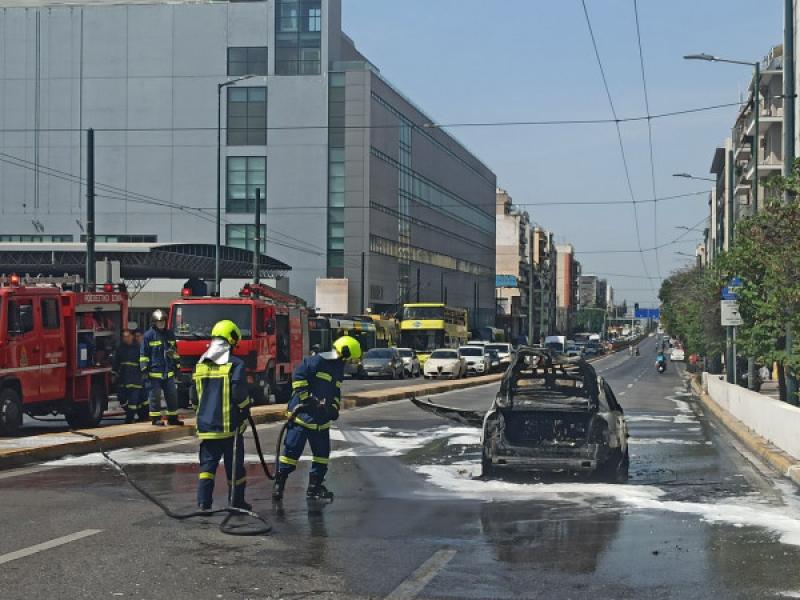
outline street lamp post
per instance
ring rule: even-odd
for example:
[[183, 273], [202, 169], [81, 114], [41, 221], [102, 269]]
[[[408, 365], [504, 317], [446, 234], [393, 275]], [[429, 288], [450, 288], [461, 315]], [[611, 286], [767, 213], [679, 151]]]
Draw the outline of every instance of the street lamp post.
[[716, 179], [703, 177], [694, 176], [690, 174], [685, 172], [675, 173], [671, 176], [675, 177], [696, 180], [709, 181], [716, 182]]
[[216, 227], [215, 250], [215, 287], [214, 294], [220, 297], [221, 278], [220, 271], [221, 249], [221, 143], [221, 132], [222, 128], [221, 117], [221, 94], [223, 89], [238, 82], [252, 78], [255, 75], [246, 75], [232, 79], [217, 84], [217, 143], [216, 166]]
[[754, 212], [758, 213], [758, 192], [759, 172], [758, 163], [760, 128], [760, 108], [759, 104], [760, 90], [760, 62], [734, 60], [721, 58], [717, 56], [702, 53], [686, 55], [683, 58], [687, 60], [701, 60], [709, 62], [716, 62], [743, 65], [752, 67], [754, 70], [753, 87], [753, 101], [754, 131], [752, 147], [752, 151], [754, 168], [752, 187], [753, 208]]

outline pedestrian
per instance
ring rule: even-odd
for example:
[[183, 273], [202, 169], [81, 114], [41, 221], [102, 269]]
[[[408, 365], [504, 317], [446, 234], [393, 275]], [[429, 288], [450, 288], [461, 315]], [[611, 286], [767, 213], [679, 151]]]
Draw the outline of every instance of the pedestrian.
[[161, 398], [163, 394], [166, 405], [167, 421], [169, 425], [184, 425], [178, 417], [177, 400], [177, 392], [175, 375], [180, 359], [174, 334], [166, 328], [167, 316], [165, 311], [159, 309], [152, 312], [152, 326], [143, 337], [140, 353], [140, 366], [147, 379], [147, 394], [149, 402], [149, 414], [152, 424], [156, 426], [163, 426], [161, 406]]
[[143, 377], [139, 364], [140, 346], [136, 345], [133, 332], [129, 329], [123, 329], [121, 339], [121, 343], [114, 355], [112, 366], [112, 372], [116, 378], [118, 401], [125, 411], [125, 424], [133, 423], [137, 416], [139, 421], [147, 420], [147, 403], [144, 392]]
[[311, 499], [332, 500], [333, 495], [323, 484], [328, 468], [330, 452], [330, 423], [338, 419], [341, 399], [341, 389], [346, 361], [357, 360], [363, 355], [359, 342], [350, 336], [342, 336], [335, 341], [332, 350], [305, 358], [293, 373], [293, 396], [288, 406], [290, 421], [287, 428], [283, 451], [279, 458], [279, 467], [273, 488], [273, 501], [282, 501], [287, 477], [295, 470], [307, 440], [312, 450], [312, 464], [306, 496]]
[[771, 378], [771, 374], [770, 370], [766, 365], [762, 365], [758, 372], [760, 377], [762, 381], [769, 381]]
[[248, 395], [248, 387], [244, 362], [233, 354], [233, 350], [241, 338], [241, 333], [237, 325], [228, 319], [215, 324], [211, 332], [211, 342], [208, 349], [199, 359], [193, 375], [193, 396], [196, 400], [196, 422], [197, 436], [201, 440], [199, 456], [200, 468], [197, 495], [198, 507], [203, 511], [211, 511], [215, 476], [220, 459], [224, 459], [231, 505], [248, 511], [253, 508], [244, 499], [247, 478], [244, 463], [245, 456], [243, 438], [252, 401]]

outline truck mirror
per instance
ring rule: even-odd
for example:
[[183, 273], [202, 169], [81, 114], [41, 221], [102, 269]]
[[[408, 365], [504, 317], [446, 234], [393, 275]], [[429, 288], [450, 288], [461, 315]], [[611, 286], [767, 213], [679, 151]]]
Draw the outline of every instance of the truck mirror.
[[268, 335], [273, 335], [275, 332], [276, 327], [275, 322], [273, 319], [268, 319], [265, 324], [265, 330]]

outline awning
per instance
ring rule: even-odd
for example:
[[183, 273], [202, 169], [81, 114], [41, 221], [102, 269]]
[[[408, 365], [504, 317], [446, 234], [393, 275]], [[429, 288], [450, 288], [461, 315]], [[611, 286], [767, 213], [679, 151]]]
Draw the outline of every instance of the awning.
[[[150, 244], [98, 243], [95, 248], [96, 260], [100, 262], [106, 260], [120, 262], [120, 276], [125, 280], [141, 280], [155, 278], [184, 279], [194, 277], [213, 280], [215, 268], [215, 246], [211, 244]], [[85, 275], [86, 247], [81, 243], [0, 243], [0, 272], [48, 276]], [[253, 251], [222, 245], [220, 257], [220, 275], [222, 279], [251, 279], [253, 275]], [[292, 268], [285, 263], [265, 255], [260, 255], [260, 278], [279, 278], [287, 275]]]

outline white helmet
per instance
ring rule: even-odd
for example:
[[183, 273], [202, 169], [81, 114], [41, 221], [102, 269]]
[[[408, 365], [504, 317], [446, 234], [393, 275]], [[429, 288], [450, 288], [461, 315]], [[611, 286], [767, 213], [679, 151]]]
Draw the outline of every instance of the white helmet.
[[158, 309], [152, 312], [151, 318], [153, 322], [161, 321], [165, 321], [167, 320], [167, 316], [166, 312], [161, 309]]

